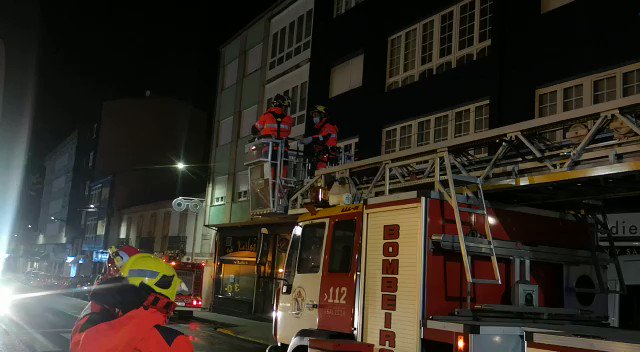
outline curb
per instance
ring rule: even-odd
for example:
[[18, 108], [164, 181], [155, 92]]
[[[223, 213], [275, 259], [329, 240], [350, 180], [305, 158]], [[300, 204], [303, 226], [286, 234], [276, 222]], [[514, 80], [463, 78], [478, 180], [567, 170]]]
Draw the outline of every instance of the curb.
[[272, 344], [261, 340], [239, 335], [237, 334], [233, 331], [228, 329], [222, 328], [216, 328], [215, 330], [218, 332], [240, 339], [256, 343], [267, 346], [271, 345]]

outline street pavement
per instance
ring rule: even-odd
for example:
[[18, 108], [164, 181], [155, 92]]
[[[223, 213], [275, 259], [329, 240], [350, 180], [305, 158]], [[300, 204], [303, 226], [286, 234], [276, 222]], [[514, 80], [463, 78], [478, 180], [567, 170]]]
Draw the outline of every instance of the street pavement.
[[[59, 294], [45, 294], [36, 296], [18, 299], [11, 303], [8, 313], [4, 314], [0, 313], [0, 352], [48, 352], [69, 351], [69, 345], [71, 330], [76, 319], [86, 304], [86, 302]], [[170, 326], [189, 336], [194, 345], [196, 351], [205, 351], [228, 352], [233, 351], [252, 352], [265, 351], [266, 346], [241, 339], [215, 331], [219, 327], [212, 323], [193, 320], [171, 318]], [[35, 291], [17, 283], [13, 280], [0, 278], [0, 287], [14, 286], [14, 295]], [[0, 297], [0, 304], [6, 304], [6, 298]]]

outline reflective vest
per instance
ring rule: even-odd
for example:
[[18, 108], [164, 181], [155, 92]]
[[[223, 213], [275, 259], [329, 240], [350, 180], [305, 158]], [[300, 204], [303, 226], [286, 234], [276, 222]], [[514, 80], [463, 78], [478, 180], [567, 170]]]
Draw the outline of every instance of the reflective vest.
[[288, 138], [294, 125], [294, 121], [292, 117], [285, 114], [281, 107], [275, 107], [267, 110], [259, 119], [254, 126], [260, 131], [260, 135], [264, 137], [270, 137], [278, 139], [283, 139]]
[[314, 139], [319, 141], [323, 144], [329, 147], [333, 147], [337, 146], [338, 138], [338, 130], [336, 126], [332, 124], [328, 123], [324, 123], [320, 128], [320, 133], [311, 137]]

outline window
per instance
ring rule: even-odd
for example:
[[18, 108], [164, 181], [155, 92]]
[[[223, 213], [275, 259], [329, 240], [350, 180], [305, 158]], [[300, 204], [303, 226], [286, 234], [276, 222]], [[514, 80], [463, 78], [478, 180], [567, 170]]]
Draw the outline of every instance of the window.
[[386, 154], [395, 152], [396, 150], [397, 133], [397, 129], [393, 128], [395, 129], [390, 129], [385, 131], [384, 153]]
[[353, 162], [357, 160], [358, 147], [359, 137], [351, 138], [345, 140], [339, 141], [337, 145], [340, 149], [341, 154], [340, 155], [340, 164], [345, 164]]
[[246, 63], [246, 70], [245, 75], [249, 74], [255, 71], [260, 68], [261, 64], [262, 56], [262, 42], [249, 50], [247, 54]]
[[144, 214], [140, 214], [138, 217], [136, 225], [136, 236], [142, 236], [144, 227]]
[[279, 38], [278, 53], [279, 55], [284, 53], [285, 48], [286, 44], [286, 33], [287, 29], [286, 26], [282, 28], [281, 28], [279, 32]]
[[86, 197], [89, 193], [90, 181], [86, 181], [85, 183], [85, 187], [84, 194]]
[[487, 56], [489, 52], [492, 5], [492, 0], [468, 0], [432, 16], [401, 32], [391, 35], [388, 40], [387, 75], [386, 89], [390, 90], [417, 81], [420, 74], [427, 79], [435, 74], [441, 74], [450, 69]]
[[471, 1], [460, 5], [459, 12], [459, 19], [458, 42], [458, 50], [462, 50], [470, 47], [474, 45], [475, 14], [475, 1]]
[[355, 237], [356, 225], [356, 220], [346, 220], [344, 221], [339, 221], [334, 223], [333, 227], [333, 231], [329, 256], [328, 272], [333, 273], [348, 273], [351, 271], [352, 257]]
[[[306, 81], [301, 83], [300, 88], [300, 93], [298, 105], [298, 112], [301, 112], [306, 111], [307, 99], [307, 83]], [[303, 124], [305, 121], [305, 114], [303, 113], [297, 116], [296, 115], [296, 119], [295, 124], [298, 125]]]
[[434, 129], [434, 142], [438, 142], [447, 140], [448, 138], [448, 123], [449, 119], [448, 115], [444, 115], [435, 118]]
[[434, 29], [434, 20], [430, 20], [422, 25], [422, 37], [421, 60], [421, 65], [425, 65], [433, 61], [433, 51]]
[[593, 81], [593, 104], [597, 104], [617, 99], [616, 98], [616, 76], [607, 77]]
[[405, 125], [400, 127], [399, 146], [399, 150], [403, 150], [410, 149], [412, 146], [412, 124], [408, 124], [410, 125]]
[[150, 216], [148, 229], [147, 230], [147, 235], [150, 236], [155, 236], [156, 228], [157, 217], [157, 213], [156, 212], [152, 212]]
[[93, 151], [92, 150], [89, 154], [88, 162], [88, 166], [89, 168], [93, 167], [94, 163], [95, 152]]
[[539, 98], [538, 117], [545, 117], [556, 113], [557, 101], [557, 91], [551, 91], [551, 92], [540, 94]]
[[326, 224], [323, 222], [319, 223], [308, 224], [303, 227], [301, 237], [299, 255], [297, 266], [297, 274], [306, 274], [317, 273], [320, 271], [322, 262], [322, 252], [323, 248]]
[[481, 132], [489, 129], [489, 104], [483, 104], [475, 108], [475, 119], [474, 123], [475, 127], [475, 132]]
[[298, 93], [299, 89], [298, 86], [294, 86], [291, 90], [291, 97], [290, 95], [291, 103], [290, 109], [289, 111], [290, 115], [294, 115], [297, 113], [298, 109]]
[[363, 64], [363, 55], [358, 56], [334, 67], [331, 70], [329, 93], [330, 98], [350, 90], [362, 86]]
[[[308, 9], [310, 10], [307, 10], [305, 18], [305, 39], [310, 37], [311, 35], [312, 27], [313, 9]], [[309, 42], [305, 43], [306, 44]]]
[[295, 20], [289, 23], [288, 32], [287, 49], [293, 49], [294, 44], [295, 30]]
[[270, 59], [274, 59], [277, 57], [278, 39], [278, 33], [276, 32], [272, 34], [271, 50], [271, 54]]
[[388, 78], [394, 77], [400, 74], [400, 59], [401, 37], [400, 35], [391, 39], [389, 42], [389, 46], [388, 53], [389, 51], [388, 74]]
[[419, 121], [417, 125], [417, 146], [421, 146], [429, 144], [431, 139], [431, 120], [429, 119], [427, 120]]
[[459, 137], [470, 134], [471, 127], [470, 129], [471, 116], [471, 109], [464, 109], [466, 110], [456, 111], [454, 117], [454, 137]]
[[296, 32], [296, 42], [295, 40], [296, 45], [301, 43], [303, 38], [304, 22], [304, 15], [300, 15], [297, 19]]
[[248, 177], [248, 171], [241, 171], [243, 172], [238, 172], [236, 175], [236, 201], [240, 201], [247, 200], [248, 198], [248, 186], [249, 182]]
[[240, 137], [242, 137], [250, 135], [252, 127], [257, 120], [257, 104], [251, 107], [242, 111], [241, 118], [241, 124]]
[[227, 176], [219, 176], [221, 177], [216, 177], [214, 180], [213, 205], [220, 205], [225, 203], [226, 193], [227, 180]]
[[344, 13], [363, 1], [364, 0], [334, 0], [334, 17], [335, 17]]
[[236, 83], [237, 75], [238, 64], [238, 60], [236, 59], [224, 66], [224, 74], [223, 89], [225, 89], [231, 86]]
[[221, 146], [231, 142], [232, 138], [233, 116], [231, 116], [219, 122], [218, 139], [218, 146]]
[[491, 12], [492, 0], [480, 0], [480, 7], [479, 30], [479, 42], [481, 43], [486, 41], [490, 38], [491, 22], [492, 10]]
[[583, 84], [573, 86], [569, 87], [563, 89], [563, 111], [568, 111], [580, 108], [583, 106]]
[[440, 36], [439, 57], [444, 58], [452, 54], [453, 46], [453, 11], [449, 11], [444, 13], [440, 15]]
[[417, 42], [416, 39], [417, 33], [417, 29], [414, 28], [406, 32], [404, 36], [404, 57], [403, 68], [404, 72], [415, 69], [416, 59], [416, 46]]
[[622, 81], [623, 83], [623, 97], [632, 96], [630, 95], [640, 94], [640, 69], [635, 70], [623, 73]]
[[[301, 235], [301, 229], [298, 225], [294, 229], [290, 242], [289, 248], [285, 264], [284, 278], [288, 284], [293, 284], [293, 280], [295, 275], [295, 270], [297, 266]], [[283, 290], [282, 294], [291, 294], [291, 292], [284, 292]]]

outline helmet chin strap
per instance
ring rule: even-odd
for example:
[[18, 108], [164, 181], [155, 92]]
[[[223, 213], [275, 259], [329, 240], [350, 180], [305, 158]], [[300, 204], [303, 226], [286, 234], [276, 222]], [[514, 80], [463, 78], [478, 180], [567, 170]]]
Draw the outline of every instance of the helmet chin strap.
[[170, 316], [174, 311], [177, 306], [175, 302], [164, 296], [156, 293], [151, 293], [148, 297], [142, 306], [146, 311], [150, 308], [156, 309], [156, 310], [165, 315]]

